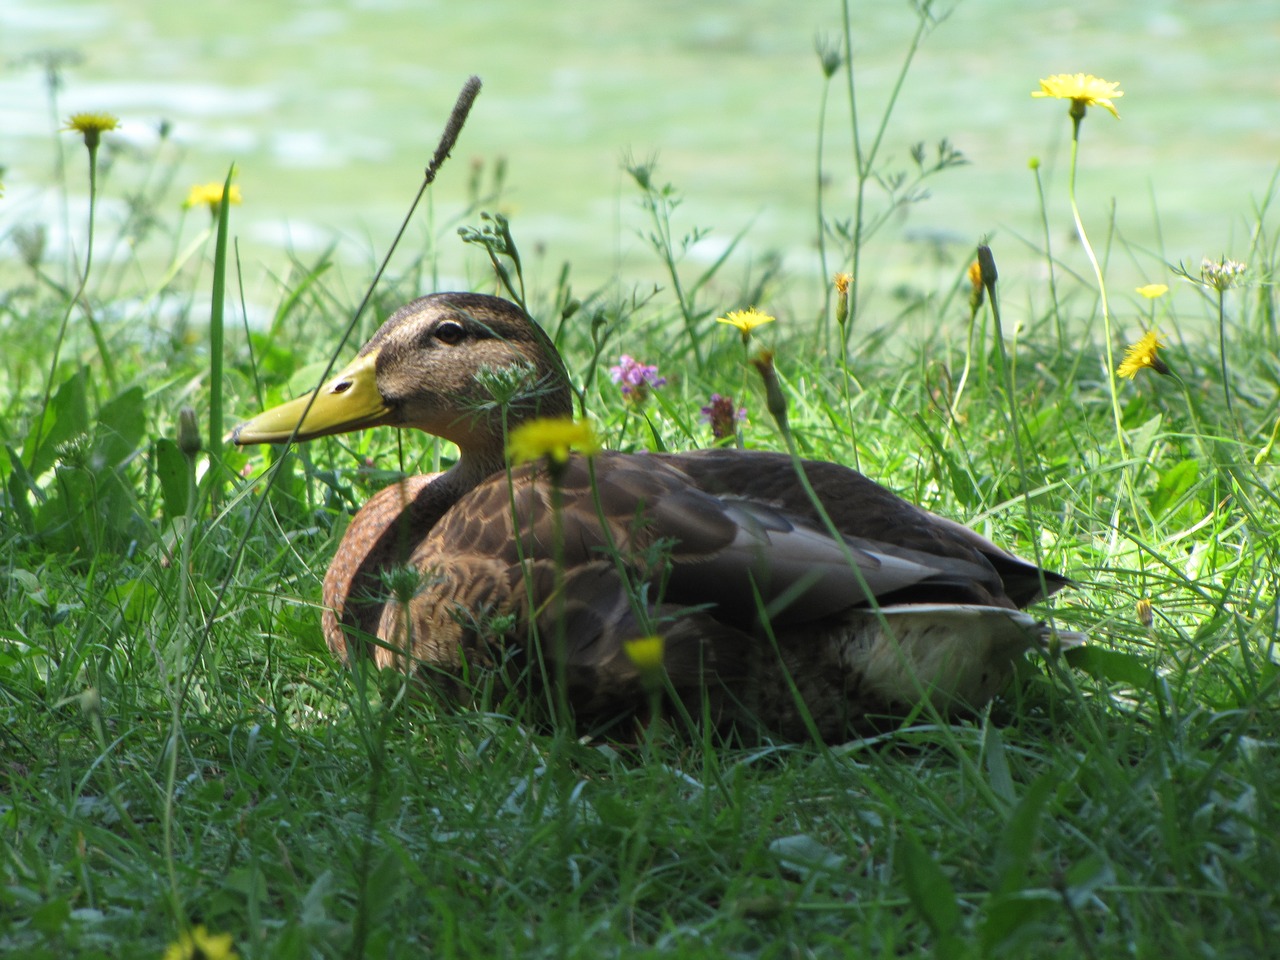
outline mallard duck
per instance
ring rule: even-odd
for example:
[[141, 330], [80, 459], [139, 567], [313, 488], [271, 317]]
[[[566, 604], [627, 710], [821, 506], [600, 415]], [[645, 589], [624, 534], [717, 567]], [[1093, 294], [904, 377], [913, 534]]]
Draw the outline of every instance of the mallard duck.
[[[1051, 639], [1079, 643], [1079, 635], [1055, 633], [1021, 608], [1066, 586], [1069, 579], [1014, 556], [968, 528], [917, 507], [852, 469], [830, 462], [802, 461], [803, 469], [841, 539], [835, 537], [798, 482], [794, 463], [786, 454], [732, 449], [573, 456], [553, 475], [539, 463], [508, 469], [503, 432], [534, 417], [569, 417], [572, 390], [553, 342], [519, 307], [500, 298], [468, 293], [440, 293], [415, 300], [395, 312], [347, 366], [318, 391], [262, 413], [234, 430], [237, 444], [302, 440], [379, 425], [416, 428], [456, 443], [460, 458], [444, 473], [409, 477], [379, 492], [354, 517], [323, 580], [323, 633], [339, 660], [369, 655], [377, 664], [444, 677], [456, 694], [485, 675], [557, 683], [579, 723], [595, 729], [645, 710], [652, 679], [629, 655], [627, 641], [661, 635], [663, 686], [693, 716], [723, 727], [754, 724], [778, 738], [846, 740], [869, 718], [906, 713], [927, 697], [944, 713], [981, 708], [1009, 681], [1017, 657]], [[495, 377], [524, 386], [504, 405], [493, 401]], [[406, 567], [417, 575], [407, 588], [387, 571]]]

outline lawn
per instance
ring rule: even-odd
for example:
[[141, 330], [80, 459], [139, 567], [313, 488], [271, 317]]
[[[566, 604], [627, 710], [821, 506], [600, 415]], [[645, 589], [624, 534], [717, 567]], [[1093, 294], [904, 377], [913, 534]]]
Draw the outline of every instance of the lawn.
[[[1272, 279], [1277, 261], [1274, 178], [1256, 183], [1246, 231], [1210, 238], [1193, 264], [1129, 248], [1107, 218], [1074, 211], [1092, 176], [1090, 148], [1114, 130], [1103, 88], [1068, 87], [1034, 106], [1061, 119], [1060, 143], [1080, 142], [1067, 176], [1048, 182], [1016, 161], [1030, 202], [1041, 211], [1026, 272], [971, 282], [978, 243], [865, 295], [858, 278], [876, 275], [902, 209], [946, 188], [963, 158], [931, 142], [903, 167], [885, 168], [874, 131], [901, 121], [885, 98], [863, 107], [851, 156], [815, 158], [851, 184], [850, 201], [813, 210], [821, 278], [726, 245], [719, 260], [690, 255], [703, 233], [662, 164], [633, 159], [625, 180], [652, 279], [579, 286], [572, 267], [524, 276], [521, 219], [487, 166], [467, 198], [435, 214], [483, 290], [523, 300], [561, 348], [589, 420], [613, 450], [685, 449], [715, 442], [700, 410], [718, 393], [746, 410], [739, 441], [748, 448], [786, 449], [750, 357], [771, 348], [801, 454], [844, 463], [1076, 581], [1036, 612], [1092, 639], [1071, 657], [1027, 657], [1014, 684], [978, 717], [947, 722], [925, 710], [842, 744], [725, 741], [672, 719], [628, 743], [581, 738], [510, 701], [489, 712], [456, 710], [399, 675], [335, 665], [320, 635], [320, 581], [354, 509], [393, 478], [450, 464], [451, 445], [382, 428], [293, 447], [230, 447], [222, 439], [235, 422], [311, 387], [400, 303], [431, 290], [432, 252], [400, 260], [369, 297], [326, 254], [277, 256], [273, 301], [246, 308], [234, 239], [240, 205], [220, 202], [222, 183], [173, 215], [153, 202], [164, 176], [100, 177], [103, 158], [156, 170], [164, 160], [114, 151], [112, 117], [80, 118], [64, 133], [68, 170], [84, 225], [76, 254], [42, 248], [40, 225], [0, 211], [21, 279], [0, 294], [0, 504], [0, 954], [27, 957], [643, 957], [1260, 957], [1280, 926], [1278, 710], [1280, 337]], [[655, 365], [667, 382], [630, 401], [608, 374], [623, 353]], [[715, 318], [752, 306], [776, 316], [749, 343]], [[851, 65], [832, 46], [827, 94], [838, 103]], [[1144, 265], [1143, 288], [1110, 282], [1115, 263]], [[994, 264], [1026, 262], [1025, 246], [992, 240]], [[111, 192], [120, 178], [153, 186], [125, 197]], [[852, 272], [847, 310], [830, 277]], [[439, 177], [470, 176], [456, 158]]]

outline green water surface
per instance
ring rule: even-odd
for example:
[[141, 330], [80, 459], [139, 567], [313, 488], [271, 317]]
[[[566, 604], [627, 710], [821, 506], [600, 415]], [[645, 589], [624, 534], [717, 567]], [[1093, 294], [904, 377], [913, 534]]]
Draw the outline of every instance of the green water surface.
[[[54, 143], [46, 77], [22, 57], [51, 47], [78, 50], [86, 60], [65, 71], [57, 111], [106, 110], [121, 117], [120, 144], [151, 151], [161, 119], [173, 123], [165, 158], [178, 164], [160, 212], [176, 211], [190, 184], [221, 178], [234, 160], [246, 202], [233, 213], [251, 291], [285, 267], [285, 246], [306, 256], [337, 240], [339, 257], [358, 279], [386, 247], [414, 191], [460, 85], [471, 72], [483, 77], [485, 88], [433, 196], [434, 223], [421, 216], [401, 254], [410, 258], [436, 236], [442, 285], [482, 283], [484, 261], [458, 243], [448, 222], [465, 204], [472, 164], [506, 160], [508, 189], [500, 201], [542, 282], [569, 261], [576, 288], [661, 279], [660, 268], [638, 232], [647, 227], [622, 159], [657, 155], [659, 180], [672, 182], [685, 197], [676, 226], [712, 230], [690, 257], [709, 262], [745, 227], [739, 269], [773, 249], [782, 252], [793, 292], [817, 286], [815, 186], [821, 79], [814, 38], [839, 36], [842, 7], [833, 0], [617, 0], [608, 4], [381, 0], [351, 3], [8, 0], [0, 13], [0, 157], [8, 195], [0, 203], [0, 235], [54, 213]], [[1122, 83], [1119, 123], [1098, 109], [1085, 122], [1079, 183], [1084, 218], [1100, 243], [1115, 226], [1109, 280], [1119, 289], [1168, 276], [1160, 260], [1198, 264], [1203, 256], [1242, 255], [1252, 211], [1280, 160], [1280, 12], [1272, 2], [968, 2], [934, 7], [949, 14], [925, 40], [910, 69], [881, 149], [886, 172], [904, 167], [911, 143], [949, 138], [971, 161], [930, 183], [931, 197], [900, 216], [870, 246], [859, 279], [864, 294], [953, 276], [977, 238], [991, 235], [1007, 283], [1041, 290], [1043, 268], [1023, 240], [1039, 243], [1041, 228], [1029, 157], [1042, 157], [1055, 244], [1072, 265], [1087, 269], [1073, 238], [1065, 190], [1070, 128], [1064, 103], [1029, 98], [1040, 76], [1087, 71]], [[863, 145], [870, 143], [916, 22], [911, 4], [850, 3]], [[829, 216], [852, 215], [853, 177], [846, 77], [841, 71], [831, 92], [825, 161]], [[83, 150], [62, 133], [73, 193], [83, 195]], [[0, 241], [0, 257], [14, 259], [14, 245]]]

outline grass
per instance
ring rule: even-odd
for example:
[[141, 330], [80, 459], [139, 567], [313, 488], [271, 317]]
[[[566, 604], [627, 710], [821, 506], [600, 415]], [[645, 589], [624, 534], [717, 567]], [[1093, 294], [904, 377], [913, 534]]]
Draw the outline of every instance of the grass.
[[[1280, 517], [1272, 444], [1280, 410], [1274, 294], [1274, 184], [1263, 183], [1251, 219], [1245, 281], [1218, 291], [1161, 270], [1173, 289], [1157, 301], [1109, 290], [1119, 331], [1159, 326], [1172, 375], [1116, 381], [1100, 331], [1099, 285], [1081, 251], [1047, 252], [1044, 308], [997, 301], [971, 310], [967, 258], [881, 299], [863, 299], [849, 327], [784, 312], [756, 337], [773, 348], [794, 442], [802, 455], [851, 463], [922, 505], [962, 520], [1079, 581], [1044, 612], [1094, 640], [1072, 664], [1028, 662], [1018, 683], [977, 720], [945, 726], [915, 718], [881, 735], [835, 747], [658, 738], [639, 747], [578, 742], [566, 731], [530, 729], [521, 714], [457, 714], [407, 688], [401, 678], [335, 668], [318, 633], [319, 581], [352, 510], [396, 473], [434, 470], [451, 450], [382, 430], [278, 452], [225, 449], [208, 459], [189, 440], [313, 383], [343, 335], [358, 299], [323, 259], [278, 264], [278, 296], [265, 329], [243, 329], [232, 248], [221, 271], [210, 267], [219, 228], [193, 242], [190, 222], [98, 221], [96, 245], [140, 239], [173, 251], [162, 282], [107, 260], [101, 269], [31, 257], [27, 282], [0, 299], [3, 519], [0, 529], [0, 758], [0, 951], [28, 957], [160, 955], [191, 922], [232, 935], [241, 957], [596, 956], [1257, 956], [1280, 923], [1276, 607]], [[736, 332], [713, 322], [730, 309], [787, 302], [786, 275], [733, 257], [694, 268], [680, 239], [697, 235], [658, 168], [647, 167], [635, 195], [669, 285], [574, 293], [571, 271], [519, 291], [557, 340], [609, 447], [677, 449], [711, 442], [697, 411], [715, 391], [748, 406], [744, 445], [783, 449]], [[520, 219], [487, 218], [480, 190], [469, 207], [436, 215], [466, 223], [477, 263], [512, 266]], [[638, 408], [603, 373], [622, 352], [659, 365], [669, 382]], [[380, 285], [356, 335], [428, 285], [433, 263], [420, 261]], [[881, 248], [831, 224], [825, 256], [872, 270]], [[210, 278], [228, 286], [224, 352], [214, 359], [205, 325]], [[1089, 223], [1103, 284], [1111, 260], [1150, 258], [1111, 239], [1114, 224]], [[1088, 183], [1088, 139], [1106, 134], [1090, 113], [1079, 176]]]

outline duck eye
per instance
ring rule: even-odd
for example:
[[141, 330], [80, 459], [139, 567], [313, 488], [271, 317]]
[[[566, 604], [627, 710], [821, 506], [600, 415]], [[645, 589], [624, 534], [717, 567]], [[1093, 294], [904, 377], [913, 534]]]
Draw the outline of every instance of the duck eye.
[[437, 325], [434, 332], [436, 339], [447, 345], [455, 345], [462, 341], [466, 333], [465, 328], [455, 321], [446, 320]]

